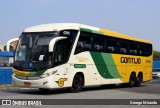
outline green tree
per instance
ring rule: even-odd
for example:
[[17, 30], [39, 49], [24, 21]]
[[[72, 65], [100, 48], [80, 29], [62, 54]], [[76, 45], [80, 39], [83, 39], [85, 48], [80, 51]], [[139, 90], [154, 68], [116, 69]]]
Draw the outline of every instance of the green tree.
[[160, 52], [158, 51], [153, 51], [153, 59], [156, 60], [160, 60]]

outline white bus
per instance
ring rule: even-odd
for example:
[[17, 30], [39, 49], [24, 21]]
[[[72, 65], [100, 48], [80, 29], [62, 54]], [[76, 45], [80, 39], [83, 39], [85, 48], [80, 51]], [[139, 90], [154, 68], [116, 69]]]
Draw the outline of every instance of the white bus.
[[128, 83], [131, 87], [136, 86], [140, 86], [141, 82], [150, 81], [152, 77], [152, 46], [151, 42], [144, 40], [131, 37], [107, 30], [102, 29], [81, 24], [73, 23], [56, 23], [54, 24], [49, 24], [39, 25], [28, 28], [24, 30], [19, 38], [19, 42], [16, 49], [13, 67], [13, 83], [19, 86], [22, 86], [38, 88], [41, 90], [45, 90], [53, 88], [60, 88], [64, 87], [69, 88], [72, 92], [76, 92], [81, 91], [83, 86], [96, 85], [101, 85], [121, 83]]

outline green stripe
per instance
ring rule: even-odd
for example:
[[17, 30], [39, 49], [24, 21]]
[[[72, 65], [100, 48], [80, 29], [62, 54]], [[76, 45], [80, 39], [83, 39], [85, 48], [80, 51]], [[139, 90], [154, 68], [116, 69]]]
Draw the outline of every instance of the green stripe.
[[87, 29], [85, 28], [80, 28], [80, 31], [88, 32], [98, 34], [104, 34], [104, 33], [99, 31]]
[[111, 78], [113, 78], [109, 72], [105, 64], [103, 57], [102, 58], [101, 53], [94, 52], [90, 52], [91, 55], [95, 64], [98, 71], [101, 76], [106, 79]]
[[80, 28], [80, 31], [88, 32], [92, 33], [92, 30], [84, 28]]
[[106, 79], [113, 78], [121, 78], [120, 74], [119, 74], [116, 66], [113, 59], [111, 54], [104, 53], [94, 52], [90, 52], [91, 55], [98, 71], [102, 77]]
[[42, 70], [40, 71], [31, 71], [28, 75], [28, 76], [32, 76], [32, 77], [36, 76], [40, 76], [47, 70]]
[[93, 30], [92, 29], [92, 33], [99, 34], [103, 35], [105, 33], [97, 31]]
[[117, 78], [121, 78], [121, 76], [118, 71], [112, 56], [111, 54], [101, 53], [101, 54], [103, 58], [103, 60], [104, 60], [108, 70], [109, 70], [109, 73], [113, 76], [111, 77]]

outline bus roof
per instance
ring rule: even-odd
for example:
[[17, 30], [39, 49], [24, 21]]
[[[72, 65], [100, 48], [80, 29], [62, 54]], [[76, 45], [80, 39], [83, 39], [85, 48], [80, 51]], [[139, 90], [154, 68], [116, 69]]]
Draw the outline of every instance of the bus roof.
[[67, 29], [74, 29], [79, 30], [80, 26], [80, 24], [76, 23], [51, 23], [49, 24], [45, 24], [33, 26], [25, 29], [24, 32], [42, 32], [53, 31], [57, 31]]
[[51, 23], [49, 24], [45, 24], [33, 26], [25, 29], [24, 32], [41, 32], [56, 31], [62, 30], [69, 29], [79, 30], [93, 33], [107, 35], [105, 36], [110, 36], [124, 39], [137, 41], [151, 44], [151, 42], [146, 40], [141, 39], [133, 37], [123, 34], [109, 30], [101, 28], [94, 27], [82, 24], [76, 23]]

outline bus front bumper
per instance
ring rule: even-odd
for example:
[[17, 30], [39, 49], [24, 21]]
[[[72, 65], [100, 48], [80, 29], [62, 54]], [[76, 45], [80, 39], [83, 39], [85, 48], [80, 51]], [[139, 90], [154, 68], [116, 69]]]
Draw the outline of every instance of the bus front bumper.
[[33, 80], [28, 79], [30, 80], [27, 79], [27, 80], [23, 78], [27, 78], [25, 77], [22, 78], [24, 79], [20, 78], [22, 79], [15, 77], [17, 76], [12, 75], [12, 81], [14, 85], [23, 87], [34, 88], [58, 88], [58, 86], [56, 82], [54, 81], [53, 80], [53, 76], [49, 76], [45, 78], [41, 78], [34, 80], [36, 79]]

